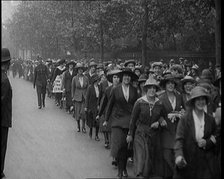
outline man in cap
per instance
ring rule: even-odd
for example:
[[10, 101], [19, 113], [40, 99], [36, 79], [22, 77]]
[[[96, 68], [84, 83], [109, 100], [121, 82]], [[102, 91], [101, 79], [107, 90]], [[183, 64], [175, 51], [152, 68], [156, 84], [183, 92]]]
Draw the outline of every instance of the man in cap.
[[3, 172], [4, 172], [4, 167], [7, 144], [8, 136], [8, 131], [9, 127], [12, 127], [12, 90], [10, 82], [7, 76], [7, 71], [9, 70], [11, 57], [10, 58], [10, 53], [8, 49], [6, 48], [2, 48], [1, 65], [1, 113], [2, 111], [1, 118], [1, 178], [4, 178], [5, 176]]
[[130, 59], [132, 60], [128, 60], [124, 63], [124, 67], [129, 68], [133, 71], [134, 71], [136, 63], [134, 59]]
[[34, 72], [34, 80], [33, 84], [34, 90], [36, 86], [36, 88], [38, 100], [38, 108], [41, 109], [43, 107], [45, 107], [45, 101], [46, 89], [48, 77], [48, 69], [46, 65], [44, 65], [41, 57], [39, 57], [38, 60], [39, 64], [35, 67]]

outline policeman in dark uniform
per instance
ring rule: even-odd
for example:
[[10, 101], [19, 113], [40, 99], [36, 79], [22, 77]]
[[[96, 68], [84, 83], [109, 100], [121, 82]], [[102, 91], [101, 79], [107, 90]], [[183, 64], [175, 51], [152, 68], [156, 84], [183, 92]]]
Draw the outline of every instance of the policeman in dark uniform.
[[11, 59], [9, 50], [6, 48], [2, 48], [1, 65], [1, 114], [2, 112], [1, 117], [1, 178], [4, 178], [5, 176], [3, 172], [4, 170], [5, 156], [6, 152], [8, 135], [8, 131], [9, 127], [12, 127], [12, 90], [10, 82], [7, 76], [7, 71], [9, 70], [10, 62]]
[[46, 90], [48, 75], [48, 70], [47, 66], [43, 64], [42, 58], [38, 56], [37, 61], [38, 59], [39, 63], [34, 70], [34, 80], [33, 85], [34, 89], [36, 86], [38, 101], [38, 108], [41, 109], [43, 107], [45, 107], [45, 100]]

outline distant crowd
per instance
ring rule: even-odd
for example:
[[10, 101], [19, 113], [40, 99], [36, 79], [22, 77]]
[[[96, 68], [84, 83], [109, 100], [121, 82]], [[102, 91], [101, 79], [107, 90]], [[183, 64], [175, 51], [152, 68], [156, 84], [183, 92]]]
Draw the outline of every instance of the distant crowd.
[[[46, 93], [49, 98], [53, 98], [57, 106], [73, 116], [76, 122], [77, 132], [87, 133], [86, 124], [88, 128], [89, 137], [92, 138], [94, 129], [94, 137], [96, 141], [100, 141], [99, 132], [103, 132], [105, 148], [110, 149], [113, 159], [112, 164], [118, 168], [118, 178], [127, 177], [128, 175], [126, 167], [128, 161], [132, 162], [134, 167], [134, 172], [137, 177], [147, 178], [151, 178], [155, 177], [167, 179], [176, 178], [190, 178], [205, 179], [220, 178], [221, 166], [221, 137], [220, 133], [221, 129], [221, 68], [219, 64], [213, 67], [210, 63], [208, 68], [202, 69], [196, 64], [183, 58], [177, 60], [171, 59], [167, 65], [163, 60], [151, 62], [148, 66], [143, 66], [133, 59], [123, 61], [117, 58], [116, 63], [110, 61], [99, 63], [94, 59], [90, 59], [88, 63], [84, 64], [81, 60], [75, 60], [61, 59], [55, 60], [38, 57], [35, 61], [18, 59], [12, 59], [10, 69], [14, 78], [18, 75], [21, 78], [34, 83], [34, 88], [38, 73], [43, 73], [36, 67], [40, 64], [46, 66]], [[43, 105], [38, 103], [39, 108], [46, 107], [43, 101]]]

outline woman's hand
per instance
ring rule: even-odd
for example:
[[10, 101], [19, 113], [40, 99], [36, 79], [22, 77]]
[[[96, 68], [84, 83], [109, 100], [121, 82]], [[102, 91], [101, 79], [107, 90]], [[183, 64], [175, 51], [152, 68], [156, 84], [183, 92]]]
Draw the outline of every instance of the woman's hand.
[[108, 122], [107, 124], [107, 121], [104, 121], [103, 126], [107, 126]]
[[179, 169], [180, 167], [180, 169], [185, 167], [187, 164], [187, 163], [183, 156], [178, 156], [175, 160], [175, 164], [176, 164]]
[[163, 119], [161, 123], [160, 122], [161, 127], [166, 127], [167, 126], [167, 122]]
[[151, 124], [151, 128], [156, 129], [159, 127], [159, 122], [157, 121]]
[[207, 147], [206, 146], [206, 140], [204, 139], [199, 139], [198, 142], [198, 147], [203, 148]]
[[128, 143], [132, 142], [133, 139], [131, 135], [127, 135], [126, 142], [127, 140], [127, 144]]

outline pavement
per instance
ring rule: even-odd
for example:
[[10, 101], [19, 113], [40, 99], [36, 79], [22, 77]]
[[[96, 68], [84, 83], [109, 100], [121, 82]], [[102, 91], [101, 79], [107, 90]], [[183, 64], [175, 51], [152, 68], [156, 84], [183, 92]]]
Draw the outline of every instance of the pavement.
[[[64, 109], [59, 109], [59, 107], [55, 105], [54, 100], [46, 97], [46, 107], [38, 110], [37, 103], [37, 98], [36, 91], [33, 87], [32, 83], [23, 79], [13, 78], [9, 76], [13, 91], [13, 110], [12, 114], [13, 122], [13, 127], [9, 129], [9, 133], [7, 150], [5, 162], [5, 174], [7, 179], [73, 179], [96, 178], [115, 178], [117, 174], [117, 170], [111, 164], [112, 159], [110, 156], [110, 151], [104, 148], [104, 142], [102, 133], [99, 137], [102, 139], [98, 142], [88, 137], [88, 133], [78, 133], [77, 130], [76, 123], [71, 114], [66, 113]], [[129, 176], [133, 176], [132, 166], [130, 165], [128, 169]]]

